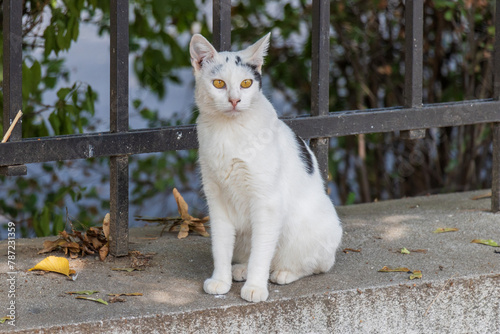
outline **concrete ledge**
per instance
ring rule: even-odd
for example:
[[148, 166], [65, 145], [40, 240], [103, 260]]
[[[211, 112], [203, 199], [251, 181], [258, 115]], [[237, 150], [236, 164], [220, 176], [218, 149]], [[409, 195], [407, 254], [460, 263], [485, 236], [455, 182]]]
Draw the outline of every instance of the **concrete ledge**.
[[[41, 275], [26, 271], [46, 256], [36, 254], [45, 239], [16, 240], [16, 260], [18, 271], [16, 278], [16, 327], [0, 324], [0, 333], [236, 333], [488, 333], [500, 333], [500, 254], [495, 253], [495, 248], [471, 243], [471, 239], [493, 239], [500, 243], [500, 216], [489, 212], [489, 200], [470, 200], [474, 196], [486, 192], [482, 191], [396, 200], [338, 208], [345, 230], [342, 248], [362, 248], [360, 253], [339, 251], [334, 269], [327, 274], [312, 276], [286, 286], [271, 285], [269, 302], [250, 304], [238, 297], [242, 283], [234, 283], [230, 292], [223, 296], [209, 296], [202, 291], [202, 281], [211, 274], [212, 266], [209, 240], [195, 235], [181, 241], [171, 234], [158, 238], [161, 227], [150, 227], [131, 230], [131, 248], [144, 253], [155, 252], [150, 266], [143, 271], [129, 273], [112, 271], [111, 268], [129, 266], [129, 258], [111, 258], [104, 262], [89, 257], [70, 261], [70, 266], [79, 273], [76, 281], [67, 280], [64, 276], [52, 273]], [[97, 297], [107, 299], [106, 293], [142, 292], [142, 297], [125, 297], [127, 302], [105, 305], [77, 299], [64, 293], [76, 290], [99, 290]], [[3, 240], [0, 244], [4, 260], [0, 261], [0, 318], [5, 313], [8, 300], [6, 244]], [[402, 266], [422, 271], [423, 279], [410, 281], [408, 273], [378, 273], [383, 266]], [[458, 232], [439, 234], [432, 233], [437, 227], [458, 227]], [[413, 252], [405, 256], [398, 251], [403, 247], [411, 250], [426, 249], [426, 253]]]

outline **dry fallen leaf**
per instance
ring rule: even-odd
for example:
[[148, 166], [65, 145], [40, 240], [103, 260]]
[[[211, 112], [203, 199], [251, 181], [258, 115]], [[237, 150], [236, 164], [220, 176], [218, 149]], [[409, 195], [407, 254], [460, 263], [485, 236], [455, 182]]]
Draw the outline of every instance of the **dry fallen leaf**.
[[67, 276], [75, 272], [69, 268], [69, 262], [66, 258], [62, 257], [49, 256], [40, 262], [28, 271], [38, 270], [54, 272], [63, 274]]
[[64, 248], [75, 248], [79, 249], [79, 245], [78, 244], [73, 242], [69, 242], [66, 240], [62, 238], [52, 241], [46, 240], [43, 244], [44, 249], [43, 249], [37, 253], [40, 254], [51, 252], [59, 247]]
[[412, 252], [421, 253], [427, 253], [428, 250], [426, 249], [411, 249], [408, 251]]
[[191, 217], [188, 212], [188, 206], [182, 196], [175, 187], [173, 190], [173, 194], [176, 201], [178, 207], [178, 211], [181, 216], [182, 220], [190, 220]]
[[114, 296], [108, 299], [109, 303], [124, 302], [126, 302], [126, 299], [125, 298], [121, 298], [117, 296]]
[[491, 239], [485, 240], [487, 239], [475, 239], [470, 242], [473, 243], [474, 243], [486, 245], [494, 247], [500, 247], [497, 242], [496, 242]]
[[457, 228], [438, 228], [432, 233], [437, 233], [454, 232], [459, 231], [459, 229]]
[[107, 243], [106, 245], [102, 246], [99, 250], [99, 257], [101, 261], [104, 261], [106, 258], [109, 252], [109, 247]]
[[97, 293], [100, 291], [90, 290], [84, 290], [80, 291], [70, 291], [65, 293], [71, 295], [75, 294], [80, 295], [91, 295], [95, 293]]
[[101, 303], [107, 305], [108, 305], [108, 303], [102, 299], [100, 298], [93, 298], [81, 296], [77, 296], [76, 299], [82, 299], [96, 302]]
[[204, 224], [209, 220], [209, 217], [199, 218], [192, 217], [188, 212], [188, 206], [182, 196], [175, 187], [173, 193], [175, 199], [178, 207], [178, 211], [182, 220], [174, 222], [174, 223], [169, 230], [170, 232], [174, 231], [178, 231], [178, 238], [181, 239], [187, 237], [190, 230], [195, 232], [203, 236], [208, 237], [209, 235], [206, 231]]
[[422, 272], [420, 270], [416, 270], [409, 276], [410, 280], [417, 279], [421, 279], [422, 277]]
[[126, 302], [126, 299], [124, 298], [120, 298], [120, 296], [143, 296], [143, 294], [141, 293], [119, 293], [117, 294], [108, 294], [109, 297], [110, 295], [109, 301], [110, 303], [121, 302]]
[[2, 324], [7, 321], [11, 320], [13, 319], [9, 316], [5, 316], [5, 317], [0, 318], [0, 324]]
[[56, 250], [61, 250], [72, 259], [77, 258], [80, 253], [82, 257], [86, 254], [92, 254], [99, 253], [100, 260], [104, 260], [107, 256], [109, 251], [109, 237], [110, 217], [108, 212], [104, 218], [102, 227], [90, 227], [87, 231], [83, 232], [73, 230], [72, 233], [70, 233], [63, 231], [59, 233], [59, 239], [52, 241], [45, 241], [43, 245], [44, 248], [38, 253], [40, 254], [47, 253]]
[[392, 268], [385, 266], [381, 269], [377, 271], [380, 272], [410, 272], [412, 271], [405, 267]]
[[134, 250], [129, 252], [130, 258], [130, 267], [134, 268], [147, 267], [150, 265], [150, 262], [156, 253], [152, 252], [151, 252], [144, 254], [139, 251]]
[[110, 215], [111, 214], [107, 213], [104, 218], [102, 228], [103, 228], [103, 232], [106, 239], [109, 240], [110, 228]]
[[423, 278], [422, 277], [422, 274], [420, 270], [418, 270], [412, 271], [405, 267], [392, 268], [385, 266], [378, 272], [403, 272], [410, 273], [410, 280]]
[[160, 234], [160, 237], [166, 228], [170, 227], [168, 232], [178, 232], [178, 238], [182, 239], [187, 237], [190, 231], [195, 232], [205, 237], [209, 236], [205, 224], [209, 221], [209, 217], [198, 218], [191, 216], [188, 212], [189, 206], [175, 187], [173, 190], [173, 194], [177, 204], [180, 216], [176, 217], [156, 217], [158, 218], [150, 217], [136, 216], [136, 220], [151, 222], [158, 222], [165, 225]]
[[343, 252], [347, 254], [349, 251], [352, 252], [361, 252], [361, 249], [346, 248], [342, 250], [344, 251]]

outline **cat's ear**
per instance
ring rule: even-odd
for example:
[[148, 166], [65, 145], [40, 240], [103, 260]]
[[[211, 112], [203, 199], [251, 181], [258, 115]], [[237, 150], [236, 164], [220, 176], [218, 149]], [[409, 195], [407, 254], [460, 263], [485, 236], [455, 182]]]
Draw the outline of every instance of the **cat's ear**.
[[269, 33], [263, 37], [258, 41], [244, 50], [240, 53], [245, 63], [247, 63], [255, 66], [260, 74], [261, 72], [262, 66], [264, 62], [264, 58], [267, 54], [271, 33]]
[[208, 40], [199, 34], [195, 34], [192, 38], [190, 44], [190, 49], [191, 61], [193, 68], [197, 71], [201, 69], [202, 63], [203, 61], [208, 60], [214, 58], [217, 53], [216, 49], [212, 46]]

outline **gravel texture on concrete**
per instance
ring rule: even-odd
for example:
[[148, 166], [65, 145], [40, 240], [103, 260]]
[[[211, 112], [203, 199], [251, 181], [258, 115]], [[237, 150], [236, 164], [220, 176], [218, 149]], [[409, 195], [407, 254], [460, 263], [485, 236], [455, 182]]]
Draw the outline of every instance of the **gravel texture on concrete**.
[[[179, 241], [175, 234], [167, 233], [160, 237], [161, 225], [130, 230], [130, 249], [152, 254], [152, 259], [142, 271], [127, 272], [110, 270], [119, 267], [130, 267], [130, 257], [115, 258], [109, 257], [103, 262], [91, 256], [70, 260], [70, 267], [79, 274], [74, 281], [61, 274], [26, 271], [48, 255], [65, 256], [60, 252], [38, 255], [44, 241], [57, 238], [16, 239], [16, 274], [7, 274], [7, 241], [0, 242], [0, 317], [9, 314], [9, 277], [15, 277], [15, 327], [6, 322], [0, 325], [0, 333], [392, 333], [500, 333], [500, 259], [499, 248], [471, 243], [472, 239], [492, 239], [500, 243], [500, 214], [490, 213], [490, 199], [472, 200], [473, 196], [483, 194], [488, 191], [437, 195], [338, 207], [344, 230], [343, 243], [337, 254], [337, 262], [329, 273], [308, 277], [283, 287], [269, 282], [270, 296], [267, 302], [252, 304], [240, 299], [241, 283], [234, 283], [228, 295], [206, 295], [202, 289], [203, 280], [210, 276], [213, 266], [209, 239], [194, 235]], [[106, 305], [79, 299], [65, 291], [98, 290], [92, 297], [108, 300], [107, 294], [140, 292], [144, 295], [123, 297], [126, 301]], [[409, 280], [410, 273], [384, 273], [377, 271], [385, 266], [422, 270], [422, 279]], [[432, 232], [441, 227], [455, 227], [460, 231], [438, 234]], [[411, 254], [400, 254], [403, 247], [409, 249]]]

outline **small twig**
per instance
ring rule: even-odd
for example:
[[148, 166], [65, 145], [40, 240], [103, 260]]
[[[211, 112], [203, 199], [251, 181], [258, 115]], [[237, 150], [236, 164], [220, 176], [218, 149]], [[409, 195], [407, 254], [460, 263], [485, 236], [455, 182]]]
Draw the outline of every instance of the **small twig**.
[[134, 218], [138, 221], [153, 222], [157, 222], [161, 224], [165, 224], [175, 222], [182, 221], [182, 218], [178, 216], [179, 217], [160, 217], [148, 218], [144, 218], [141, 216], [137, 216]]
[[492, 196], [492, 192], [491, 191], [488, 193], [484, 194], [475, 196], [470, 199], [474, 200], [478, 200], [491, 197]]
[[[177, 223], [178, 224], [182, 222], [184, 220], [180, 217], [160, 217], [148, 218], [144, 218], [141, 216], [136, 216], [135, 218], [137, 221], [154, 222], [164, 225], [160, 233], [160, 238], [163, 234], [163, 233], [167, 227], [171, 227]], [[171, 224], [173, 225], [168, 225]]]
[[9, 139], [14, 128], [17, 123], [23, 114], [21, 110], [19, 110], [14, 120], [11, 124], [4, 136], [1, 142], [1, 143], [5, 143]]
[[449, 278], [445, 284], [441, 289], [433, 300], [428, 307], [425, 312], [423, 316], [424, 317], [426, 316], [429, 310], [434, 303], [445, 288], [449, 283], [457, 274], [456, 273], [451, 277]]

